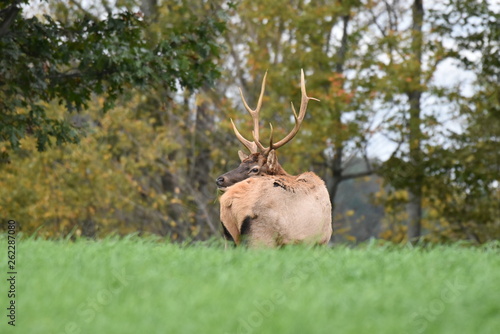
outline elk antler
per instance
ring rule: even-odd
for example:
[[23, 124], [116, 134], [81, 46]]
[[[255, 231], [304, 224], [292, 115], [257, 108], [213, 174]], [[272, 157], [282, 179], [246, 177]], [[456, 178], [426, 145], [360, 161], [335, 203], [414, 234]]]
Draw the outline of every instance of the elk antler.
[[[295, 123], [294, 127], [291, 132], [287, 135], [281, 140], [276, 143], [272, 144], [272, 139], [270, 144], [269, 151], [272, 149], [277, 149], [284, 145], [292, 139], [297, 134], [299, 130], [306, 113], [308, 102], [310, 100], [314, 100], [319, 102], [320, 100], [312, 97], [308, 97], [306, 93], [304, 74], [303, 70], [301, 68], [301, 95], [302, 95], [300, 108], [299, 111], [299, 115], [297, 115], [296, 111], [293, 105], [293, 102], [291, 102], [291, 106], [295, 119]], [[270, 137], [272, 138], [272, 132]]]
[[264, 76], [261, 87], [261, 91], [256, 108], [252, 110], [247, 103], [243, 95], [241, 88], [239, 88], [241, 98], [246, 109], [253, 119], [253, 123], [254, 129], [252, 132], [252, 134], [254, 141], [250, 141], [244, 138], [237, 129], [232, 119], [231, 120], [232, 125], [236, 136], [244, 146], [248, 148], [251, 153], [257, 153], [259, 149], [263, 150], [265, 149], [259, 141], [259, 115], [262, 104], [262, 101], [265, 89], [265, 83], [267, 75], [267, 70]]
[[241, 88], [239, 90], [244, 105], [246, 109], [252, 117], [254, 125], [254, 129], [252, 134], [254, 141], [250, 141], [244, 138], [237, 129], [231, 118], [232, 126], [236, 136], [244, 146], [248, 148], [251, 153], [257, 153], [259, 148], [265, 156], [273, 149], [277, 149], [291, 140], [297, 133], [301, 125], [306, 113], [308, 101], [313, 100], [320, 101], [317, 99], [312, 97], [308, 97], [306, 93], [304, 74], [303, 70], [301, 68], [301, 92], [302, 96], [300, 109], [298, 116], [292, 102], [291, 105], [295, 120], [295, 125], [291, 132], [278, 142], [273, 144], [273, 128], [270, 123], [271, 132], [270, 137], [270, 146], [266, 148], [259, 142], [259, 114], [262, 104], [262, 100], [265, 89], [265, 83], [267, 72], [265, 73], [262, 84], [259, 98], [256, 109], [252, 110], [248, 105], [243, 95]]

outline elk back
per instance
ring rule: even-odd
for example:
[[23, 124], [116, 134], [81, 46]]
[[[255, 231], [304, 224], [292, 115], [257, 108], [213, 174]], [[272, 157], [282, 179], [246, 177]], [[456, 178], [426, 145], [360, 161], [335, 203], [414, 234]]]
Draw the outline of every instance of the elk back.
[[228, 188], [226, 192], [220, 197], [221, 209], [220, 219], [223, 225], [237, 245], [244, 241], [248, 242], [249, 246], [263, 246], [274, 247], [282, 245], [299, 243], [324, 244], [328, 243], [332, 235], [331, 218], [331, 206], [328, 193], [323, 181], [311, 171], [297, 176], [263, 176], [246, 179]]

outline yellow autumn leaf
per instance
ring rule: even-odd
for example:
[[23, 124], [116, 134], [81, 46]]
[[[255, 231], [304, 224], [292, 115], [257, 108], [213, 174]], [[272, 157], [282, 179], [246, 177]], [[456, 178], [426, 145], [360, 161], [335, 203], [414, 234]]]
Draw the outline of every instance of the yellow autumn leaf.
[[354, 215], [355, 213], [355, 211], [353, 210], [349, 210], [345, 212], [345, 216], [349, 217]]

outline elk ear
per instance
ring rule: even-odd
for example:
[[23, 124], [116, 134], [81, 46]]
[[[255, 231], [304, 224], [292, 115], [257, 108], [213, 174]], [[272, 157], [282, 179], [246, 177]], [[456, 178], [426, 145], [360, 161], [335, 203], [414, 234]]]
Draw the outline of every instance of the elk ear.
[[279, 164], [278, 161], [277, 155], [275, 150], [274, 149], [270, 151], [267, 157], [267, 161], [268, 169], [271, 170], [275, 170]]
[[248, 158], [250, 156], [246, 154], [240, 150], [238, 150], [238, 154], [241, 161], [242, 161]]

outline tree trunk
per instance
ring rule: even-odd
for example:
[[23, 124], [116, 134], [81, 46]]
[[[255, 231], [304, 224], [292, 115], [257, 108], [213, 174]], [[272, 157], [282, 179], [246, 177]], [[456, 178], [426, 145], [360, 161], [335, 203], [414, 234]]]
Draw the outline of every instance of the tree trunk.
[[[332, 217], [335, 210], [335, 199], [339, 185], [343, 181], [342, 177], [343, 171], [342, 165], [343, 157], [343, 140], [341, 136], [337, 135], [334, 139], [335, 154], [332, 162], [330, 166], [332, 178], [331, 182], [326, 183], [330, 186], [328, 188], [332, 209]], [[343, 74], [346, 53], [348, 49], [348, 31], [347, 31], [350, 19], [349, 15], [342, 16], [343, 28], [343, 33], [340, 47], [337, 53], [335, 68], [335, 72], [338, 74]], [[342, 131], [342, 113], [340, 110], [336, 110], [334, 114], [336, 127], [338, 128], [333, 133], [340, 134]]]
[[151, 19], [157, 12], [157, 0], [142, 0], [140, 7], [140, 8], [142, 12], [146, 18]]
[[[211, 148], [209, 138], [207, 138], [207, 133], [213, 133], [215, 126], [215, 116], [209, 111], [209, 106], [207, 102], [198, 103], [196, 115], [193, 138], [194, 140], [192, 144], [193, 162], [192, 170], [190, 170], [190, 180], [194, 186], [192, 196], [198, 207], [196, 218], [196, 222], [202, 231], [208, 226], [209, 230], [209, 234], [216, 234], [218, 231], [218, 226], [213, 222], [216, 215], [213, 211], [214, 206], [208, 204], [212, 202], [209, 200], [213, 195], [215, 187], [212, 179], [208, 177], [209, 173], [213, 168], [213, 162], [211, 158]], [[210, 91], [208, 87], [204, 87], [205, 94]]]
[[335, 210], [335, 200], [338, 189], [340, 184], [343, 180], [342, 176], [343, 172], [342, 167], [343, 147], [341, 142], [340, 145], [336, 142], [337, 147], [335, 150], [335, 154], [334, 158], [330, 167], [331, 171], [332, 178], [327, 182], [330, 199], [332, 207], [332, 216]]
[[412, 49], [414, 53], [410, 61], [414, 63], [415, 67], [411, 77], [417, 82], [412, 83], [407, 93], [410, 107], [409, 132], [409, 158], [410, 164], [413, 169], [410, 175], [412, 182], [408, 190], [409, 194], [408, 215], [409, 219], [407, 236], [409, 242], [417, 243], [421, 235], [422, 203], [422, 188], [423, 178], [421, 140], [422, 136], [421, 127], [421, 98], [422, 94], [421, 83], [422, 49], [422, 25], [424, 13], [423, 4], [423, 0], [415, 0], [412, 9], [413, 22], [412, 31]]

